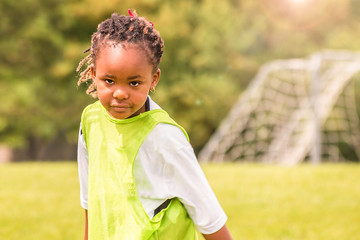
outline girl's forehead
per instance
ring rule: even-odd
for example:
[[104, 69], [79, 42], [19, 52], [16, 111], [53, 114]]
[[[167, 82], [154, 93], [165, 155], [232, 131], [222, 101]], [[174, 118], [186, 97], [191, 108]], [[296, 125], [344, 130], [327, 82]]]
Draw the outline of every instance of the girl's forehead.
[[99, 50], [95, 65], [97, 70], [101, 72], [120, 72], [125, 70], [128, 72], [140, 72], [145, 73], [149, 72], [149, 75], [153, 70], [153, 65], [150, 63], [148, 58], [142, 48], [134, 47], [133, 46], [129, 47], [124, 47], [120, 45], [108, 45]]
[[125, 57], [123, 58], [136, 57], [140, 57], [143, 59], [144, 63], [147, 63], [152, 65], [151, 61], [145, 46], [141, 43], [116, 42], [114, 41], [106, 41], [100, 45], [96, 55], [97, 55], [95, 59], [96, 62], [101, 59], [108, 58], [113, 58], [111, 59]]

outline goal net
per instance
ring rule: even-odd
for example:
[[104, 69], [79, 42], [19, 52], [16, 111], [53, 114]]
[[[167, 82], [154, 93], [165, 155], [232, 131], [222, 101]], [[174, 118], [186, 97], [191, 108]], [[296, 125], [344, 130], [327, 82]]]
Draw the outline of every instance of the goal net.
[[356, 161], [360, 159], [359, 145], [360, 141], [359, 121], [356, 109], [354, 85], [360, 71], [360, 54], [348, 52], [322, 52], [305, 59], [277, 60], [269, 63], [262, 67], [247, 89], [241, 96], [238, 101], [199, 154], [199, 161], [205, 162], [210, 161], [250, 161], [289, 164], [294, 164], [304, 161], [318, 162], [323, 161], [338, 161], [351, 160]]

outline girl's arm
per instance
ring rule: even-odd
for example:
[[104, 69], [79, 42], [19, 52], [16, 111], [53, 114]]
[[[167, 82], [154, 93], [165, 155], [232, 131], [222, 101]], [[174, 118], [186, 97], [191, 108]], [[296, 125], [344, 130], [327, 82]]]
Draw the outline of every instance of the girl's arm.
[[[153, 169], [149, 175], [157, 172], [167, 181], [160, 181], [158, 186], [153, 186], [163, 189], [170, 196], [178, 197], [186, 209], [190, 217], [200, 233], [202, 233], [206, 240], [219, 239], [227, 240], [231, 239], [228, 229], [225, 225], [227, 217], [210, 186], [197, 160], [193, 149], [181, 129], [175, 126], [168, 124], [158, 124], [147, 137], [144, 142], [142, 150], [145, 152], [150, 152], [154, 154], [149, 157], [145, 155], [144, 158], [148, 157], [148, 161], [143, 163], [142, 169]], [[160, 169], [159, 164], [162, 164]]]
[[88, 195], [88, 167], [89, 169], [88, 160], [88, 154], [85, 141], [82, 133], [81, 126], [80, 124], [80, 126], [78, 140], [78, 157], [77, 155], [78, 165], [79, 178], [80, 188], [80, 195], [81, 205], [85, 210], [85, 231], [84, 240], [88, 240], [88, 213], [87, 209]]
[[229, 231], [226, 226], [225, 224], [221, 229], [216, 232], [212, 234], [203, 234], [204, 238], [207, 240], [232, 240], [232, 238]]
[[84, 240], [88, 240], [88, 212], [85, 208], [85, 229]]

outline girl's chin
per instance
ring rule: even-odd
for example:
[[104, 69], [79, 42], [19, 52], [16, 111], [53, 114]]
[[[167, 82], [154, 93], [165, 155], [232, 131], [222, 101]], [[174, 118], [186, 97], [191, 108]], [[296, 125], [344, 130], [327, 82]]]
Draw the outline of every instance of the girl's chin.
[[132, 116], [133, 115], [129, 112], [123, 111], [118, 111], [110, 110], [112, 111], [107, 111], [110, 116], [115, 119], [119, 119], [119, 120], [128, 118]]

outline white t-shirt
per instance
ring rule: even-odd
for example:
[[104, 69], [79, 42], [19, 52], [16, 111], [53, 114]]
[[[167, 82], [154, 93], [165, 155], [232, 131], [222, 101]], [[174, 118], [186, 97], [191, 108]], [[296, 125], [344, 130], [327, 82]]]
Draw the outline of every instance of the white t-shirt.
[[[140, 200], [149, 217], [153, 217], [155, 209], [168, 199], [177, 197], [182, 203], [199, 231], [204, 234], [210, 234], [219, 230], [227, 222], [227, 217], [216, 198], [197, 160], [192, 147], [181, 129], [173, 125], [160, 123], [150, 132], [139, 149], [138, 154], [135, 159], [133, 168], [133, 172]], [[78, 149], [78, 165], [80, 185], [80, 198], [82, 207], [87, 209], [88, 189], [88, 155], [85, 142], [80, 130], [79, 134]], [[161, 108], [149, 98], [150, 102], [150, 110]]]

